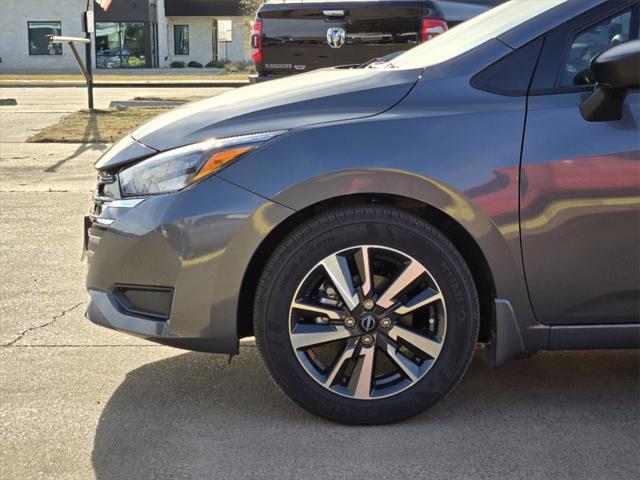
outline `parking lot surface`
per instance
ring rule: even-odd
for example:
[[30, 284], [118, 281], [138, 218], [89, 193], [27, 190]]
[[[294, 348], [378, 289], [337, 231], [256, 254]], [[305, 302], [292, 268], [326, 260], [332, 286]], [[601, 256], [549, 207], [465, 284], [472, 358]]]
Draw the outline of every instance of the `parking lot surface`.
[[[425, 414], [400, 424], [377, 427], [351, 427], [331, 424], [307, 414], [289, 402], [270, 381], [252, 342], [243, 343], [241, 354], [229, 364], [226, 356], [192, 353], [161, 346], [94, 326], [84, 319], [87, 298], [84, 289], [85, 264], [81, 261], [82, 217], [88, 209], [95, 175], [91, 166], [106, 145], [24, 145], [25, 129], [37, 129], [38, 110], [48, 123], [56, 120], [46, 112], [80, 108], [84, 99], [81, 88], [52, 101], [49, 109], [30, 88], [25, 98], [34, 98], [33, 113], [22, 115], [0, 106], [0, 301], [0, 479], [98, 479], [391, 478], [628, 479], [640, 477], [640, 358], [637, 351], [546, 352], [491, 371], [476, 357], [461, 383], [448, 398]], [[126, 99], [141, 92], [110, 92], [101, 102]], [[62, 88], [39, 95], [60, 95]]]

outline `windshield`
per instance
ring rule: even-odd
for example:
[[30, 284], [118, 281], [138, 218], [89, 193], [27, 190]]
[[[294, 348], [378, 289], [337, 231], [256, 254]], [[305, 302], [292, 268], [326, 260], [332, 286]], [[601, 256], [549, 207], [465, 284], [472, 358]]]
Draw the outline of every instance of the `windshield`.
[[429, 41], [408, 51], [392, 60], [393, 67], [406, 68], [419, 68], [438, 64], [458, 56], [491, 39], [499, 36], [518, 25], [569, 0], [511, 0], [451, 29]]

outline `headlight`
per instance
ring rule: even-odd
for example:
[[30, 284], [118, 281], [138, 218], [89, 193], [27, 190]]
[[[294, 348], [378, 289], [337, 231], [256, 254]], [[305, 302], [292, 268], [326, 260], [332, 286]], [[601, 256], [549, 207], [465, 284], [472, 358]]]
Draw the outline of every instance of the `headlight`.
[[119, 177], [122, 192], [125, 197], [161, 194], [177, 191], [195, 183], [214, 173], [230, 163], [284, 132], [284, 131], [268, 132], [217, 139], [178, 148], [158, 154], [121, 171]]

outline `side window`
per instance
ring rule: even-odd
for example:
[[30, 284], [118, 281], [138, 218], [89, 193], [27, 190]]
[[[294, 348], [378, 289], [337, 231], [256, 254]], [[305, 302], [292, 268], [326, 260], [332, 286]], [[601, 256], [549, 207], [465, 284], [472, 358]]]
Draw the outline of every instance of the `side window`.
[[569, 49], [566, 53], [565, 59], [559, 78], [559, 87], [572, 87], [578, 85], [588, 85], [593, 83], [589, 69], [590, 62], [599, 53], [613, 46], [632, 40], [636, 36], [631, 33], [632, 8], [627, 10], [575, 34], [569, 44]]
[[475, 88], [500, 95], [511, 96], [526, 96], [528, 91], [530, 82], [545, 38], [541, 37], [517, 49], [475, 75], [471, 80], [471, 85]]

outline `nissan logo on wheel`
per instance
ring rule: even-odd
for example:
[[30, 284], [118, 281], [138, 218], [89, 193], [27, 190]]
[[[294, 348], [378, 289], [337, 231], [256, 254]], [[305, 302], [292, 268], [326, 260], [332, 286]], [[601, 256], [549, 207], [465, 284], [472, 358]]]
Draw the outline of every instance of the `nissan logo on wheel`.
[[368, 333], [372, 331], [376, 328], [377, 324], [376, 318], [372, 315], [367, 315], [361, 319], [360, 322], [360, 326], [362, 330]]

